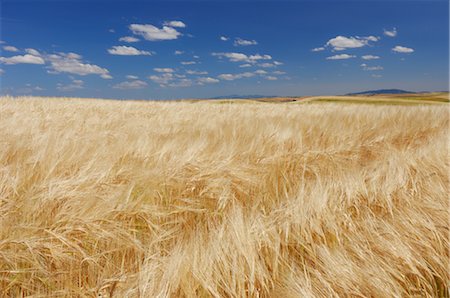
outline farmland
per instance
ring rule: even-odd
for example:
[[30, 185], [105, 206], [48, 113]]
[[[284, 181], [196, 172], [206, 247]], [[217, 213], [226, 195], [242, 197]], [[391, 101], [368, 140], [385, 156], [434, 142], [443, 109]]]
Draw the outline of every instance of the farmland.
[[0, 296], [8, 296], [171, 297], [448, 297], [449, 263], [449, 214], [448, 93], [424, 96], [316, 97], [287, 102], [244, 100], [149, 102], [62, 98], [3, 97], [0, 102]]

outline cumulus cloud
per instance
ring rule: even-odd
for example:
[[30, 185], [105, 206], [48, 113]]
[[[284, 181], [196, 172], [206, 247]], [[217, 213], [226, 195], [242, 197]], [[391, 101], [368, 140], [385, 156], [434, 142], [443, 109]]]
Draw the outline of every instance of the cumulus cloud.
[[251, 72], [244, 72], [246, 73], [232, 74], [220, 74], [218, 77], [218, 78], [223, 80], [232, 81], [237, 79], [248, 78], [255, 76], [255, 74]]
[[353, 58], [355, 57], [354, 55], [344, 54], [339, 54], [337, 55], [332, 56], [325, 58], [328, 60], [340, 60]]
[[142, 51], [130, 46], [113, 46], [112, 48], [108, 49], [108, 52], [112, 55], [132, 56], [143, 55], [152, 55], [152, 53], [148, 51]]
[[185, 75], [177, 74], [176, 74], [174, 69], [170, 68], [155, 68], [154, 70], [160, 74], [148, 76], [148, 78], [155, 83], [159, 84], [160, 87], [188, 87], [193, 85], [194, 83], [191, 79], [187, 79]]
[[363, 47], [369, 44], [369, 40], [375, 42], [379, 40], [379, 38], [374, 36], [360, 37], [359, 36], [353, 37], [337, 36], [337, 37], [330, 39], [326, 44], [326, 46], [331, 46], [334, 50], [338, 51], [343, 50], [350, 48], [358, 48]]
[[173, 53], [176, 55], [180, 55], [184, 53], [185, 52], [177, 50]]
[[381, 66], [368, 66], [368, 65], [364, 63], [360, 65], [363, 69], [363, 70], [368, 71], [376, 71], [383, 70], [383, 67]]
[[184, 23], [181, 21], [168, 21], [164, 22], [164, 25], [172, 27], [183, 28], [187, 27], [186, 26], [185, 23]]
[[413, 53], [414, 51], [414, 49], [406, 47], [400, 46], [396, 45], [398, 46], [396, 46], [391, 50], [398, 53]]
[[267, 63], [269, 62], [258, 64], [258, 66], [265, 68], [269, 68], [278, 66], [284, 64], [282, 63], [277, 61], [273, 61], [273, 63]]
[[364, 60], [373, 60], [381, 58], [379, 56], [371, 55], [364, 55], [360, 57]]
[[56, 89], [60, 91], [74, 91], [79, 89], [83, 89], [84, 88], [83, 84], [85, 83], [81, 80], [72, 80], [72, 82], [71, 83], [66, 85], [59, 83], [57, 85]]
[[183, 65], [192, 65], [197, 63], [194, 61], [184, 61], [180, 63]]
[[20, 55], [9, 57], [0, 57], [0, 62], [1, 62], [8, 65], [19, 64], [44, 64], [45, 62], [43, 58], [41, 57], [29, 54], [24, 54], [26, 55]]
[[312, 52], [317, 52], [325, 50], [325, 48], [323, 47], [319, 47], [311, 49]]
[[224, 36], [220, 36], [220, 40], [224, 41], [228, 41], [229, 39], [229, 38]]
[[234, 42], [234, 46], [243, 46], [256, 45], [258, 44], [256, 40], [247, 40], [240, 38], [236, 38]]
[[182, 34], [172, 27], [168, 26], [164, 26], [161, 28], [148, 24], [130, 24], [129, 29], [136, 35], [140, 35], [145, 39], [150, 41], [173, 40], [178, 38]]
[[201, 71], [187, 70], [186, 73], [190, 75], [205, 75], [209, 73], [206, 71]]
[[41, 56], [40, 52], [36, 50], [31, 48], [28, 48], [24, 51], [27, 51], [25, 52], [31, 55], [37, 56]]
[[395, 27], [391, 30], [386, 30], [385, 28], [383, 33], [385, 33], [383, 34], [389, 37], [395, 37], [397, 35], [397, 31]]
[[373, 36], [362, 37], [358, 37], [357, 35], [357, 38], [364, 40], [376, 42], [377, 41], [381, 38]]
[[260, 75], [268, 74], [267, 73], [267, 71], [263, 70], [259, 69], [261, 70], [257, 70], [253, 73]]
[[220, 58], [227, 58], [232, 62], [240, 62], [255, 63], [259, 61], [257, 60], [270, 60], [273, 58], [269, 55], [262, 55], [258, 54], [252, 55], [248, 55], [241, 53], [232, 52], [229, 52], [225, 53], [212, 53], [213, 56], [216, 56]]
[[153, 70], [160, 73], [174, 73], [174, 69], [170, 68], [154, 68]]
[[126, 36], [119, 38], [119, 41], [130, 43], [132, 43], [140, 41], [138, 38], [130, 36]]
[[247, 64], [243, 64], [239, 66], [241, 68], [252, 67], [252, 64], [246, 63]]
[[272, 80], [273, 81], [279, 79], [277, 77], [273, 76], [266, 76], [265, 79], [268, 80]]
[[138, 79], [138, 76], [132, 75], [127, 75], [126, 78], [130, 80], [134, 80]]
[[144, 88], [148, 85], [146, 82], [139, 80], [134, 80], [132, 81], [125, 81], [120, 83], [113, 86], [113, 88], [118, 89], [124, 90], [133, 89], [140, 89]]
[[273, 74], [277, 75], [281, 75], [286, 74], [286, 72], [282, 71], [273, 71]]
[[382, 76], [383, 75], [375, 74], [370, 75], [375, 78], [381, 78]]
[[153, 75], [149, 76], [149, 79], [154, 82], [158, 84], [162, 87], [165, 85], [166, 85], [173, 80], [174, 80], [174, 77], [172, 73], [164, 73], [160, 75]]
[[200, 77], [199, 79], [198, 77], [197, 83], [198, 81], [199, 85], [208, 84], [218, 83], [219, 81], [219, 80], [214, 78], [208, 77]]
[[17, 52], [20, 50], [16, 48], [17, 47], [11, 46], [3, 46], [3, 50], [11, 52]]
[[272, 63], [262, 63], [260, 64], [257, 65], [264, 68], [269, 68], [277, 66], [276, 65]]
[[53, 73], [66, 73], [75, 74], [83, 76], [93, 74], [101, 75], [100, 76], [105, 79], [110, 79], [112, 78], [107, 69], [94, 64], [84, 63], [81, 59], [83, 58], [79, 55], [74, 53], [60, 53], [49, 55], [46, 59], [50, 62], [50, 66], [49, 66]]
[[170, 87], [189, 87], [193, 85], [193, 81], [189, 79], [181, 79], [179, 80], [178, 80], [168, 84], [167, 86]]

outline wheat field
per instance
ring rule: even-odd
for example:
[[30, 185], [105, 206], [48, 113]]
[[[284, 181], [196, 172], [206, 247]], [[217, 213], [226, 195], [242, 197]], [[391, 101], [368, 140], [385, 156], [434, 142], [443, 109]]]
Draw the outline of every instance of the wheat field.
[[52, 98], [2, 97], [0, 103], [0, 296], [9, 297], [393, 297], [449, 297], [449, 110], [446, 104], [408, 106], [358, 105], [333, 103], [299, 104], [274, 103], [150, 102]]

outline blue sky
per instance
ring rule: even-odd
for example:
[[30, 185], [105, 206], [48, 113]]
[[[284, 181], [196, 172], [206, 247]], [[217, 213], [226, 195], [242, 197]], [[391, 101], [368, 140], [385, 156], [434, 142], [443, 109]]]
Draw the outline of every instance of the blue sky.
[[189, 1], [134, 1], [0, 0], [1, 33], [0, 80], [1, 94], [144, 99], [198, 98], [237, 94], [290, 95], [309, 95], [342, 94], [350, 92], [384, 88], [397, 88], [415, 91], [448, 90], [449, 46], [449, 1], [409, 1], [405, 0], [383, 1]]

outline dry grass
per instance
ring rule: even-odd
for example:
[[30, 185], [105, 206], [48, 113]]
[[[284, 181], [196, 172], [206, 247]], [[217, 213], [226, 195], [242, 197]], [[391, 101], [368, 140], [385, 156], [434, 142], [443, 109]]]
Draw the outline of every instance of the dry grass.
[[448, 297], [449, 265], [449, 206], [448, 105], [413, 106], [380, 106], [325, 104], [296, 105], [284, 104], [234, 104], [133, 102], [18, 98], [1, 98], [0, 107], [0, 295], [8, 296], [172, 297]]

